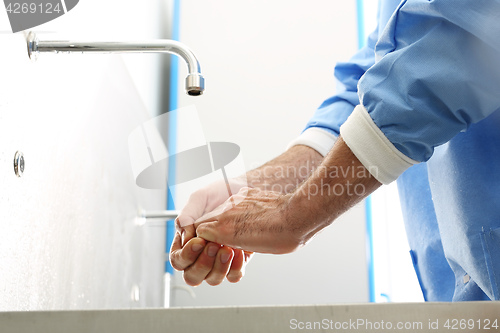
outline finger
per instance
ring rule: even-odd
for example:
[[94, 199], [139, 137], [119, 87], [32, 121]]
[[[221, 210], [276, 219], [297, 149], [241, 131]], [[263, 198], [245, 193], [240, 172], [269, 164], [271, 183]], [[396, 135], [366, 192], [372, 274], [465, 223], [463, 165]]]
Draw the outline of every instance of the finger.
[[217, 207], [213, 210], [197, 219], [195, 222], [195, 226], [197, 226], [200, 222], [205, 221], [212, 221], [216, 220], [216, 217], [221, 214], [233, 208], [234, 206], [233, 200], [232, 202], [233, 197], [231, 197], [228, 199], [222, 204]]
[[176, 233], [172, 245], [169, 258], [171, 264], [174, 269], [179, 270], [184, 270], [188, 267], [195, 263], [206, 244], [206, 240], [199, 238], [193, 238], [189, 241], [182, 248], [181, 241], [181, 237], [179, 233]]
[[190, 225], [186, 227], [185, 227], [183, 231], [182, 238], [182, 242], [183, 246], [190, 240], [194, 237], [196, 237], [196, 231], [194, 227], [194, 225]]
[[229, 210], [233, 208], [245, 199], [248, 194], [249, 188], [246, 187], [241, 189], [238, 193], [230, 197], [220, 205], [207, 213], [200, 217], [195, 221], [196, 227], [198, 224], [203, 222], [216, 220], [216, 216], [220, 215]]
[[171, 253], [179, 250], [182, 248], [181, 235], [181, 233], [180, 232], [176, 232], [173, 239], [170, 250]]
[[[241, 248], [246, 244], [241, 244], [240, 239], [235, 239], [235, 231], [230, 223], [223, 223], [219, 221], [213, 221], [211, 222], [204, 222], [198, 225], [196, 229], [197, 236], [206, 240], [221, 244], [234, 248]], [[220, 216], [217, 218], [221, 218]]]
[[243, 251], [238, 249], [234, 249], [234, 254], [230, 269], [227, 275], [227, 280], [232, 283], [234, 283], [239, 282], [242, 278], [244, 274], [243, 265], [244, 267], [244, 256]]
[[223, 230], [219, 226], [219, 221], [213, 221], [211, 222], [204, 222], [197, 226], [196, 230], [197, 236], [206, 240], [220, 244], [222, 244], [233, 247], [230, 243], [226, 243], [232, 239], [230, 237], [223, 235]]
[[205, 279], [208, 284], [214, 286], [218, 285], [222, 283], [230, 268], [231, 264], [231, 260], [233, 256], [233, 250], [227, 246], [223, 246], [218, 252], [212, 269]]
[[244, 277], [246, 267], [251, 258], [255, 254], [252, 252], [232, 249], [235, 253], [230, 270], [227, 276], [227, 280], [232, 283], [238, 282]]
[[181, 245], [184, 246], [188, 241], [194, 237], [196, 237], [196, 232], [194, 224], [190, 224], [185, 226], [186, 227], [180, 227], [180, 223], [178, 219], [175, 220], [176, 228], [181, 236]]
[[196, 261], [190, 266], [184, 270], [184, 279], [187, 284], [193, 286], [199, 286], [208, 275], [213, 268], [217, 253], [219, 251], [220, 245], [215, 243], [208, 243], [205, 247], [204, 251], [200, 254]]
[[180, 232], [184, 227], [188, 226], [193, 224], [196, 219], [187, 213], [182, 210], [179, 214], [177, 218], [175, 220], [175, 224], [176, 230]]
[[206, 191], [201, 190], [193, 193], [189, 198], [186, 204], [180, 213], [176, 220], [176, 226], [183, 227], [193, 224], [195, 220], [204, 214], [207, 201], [207, 195]]

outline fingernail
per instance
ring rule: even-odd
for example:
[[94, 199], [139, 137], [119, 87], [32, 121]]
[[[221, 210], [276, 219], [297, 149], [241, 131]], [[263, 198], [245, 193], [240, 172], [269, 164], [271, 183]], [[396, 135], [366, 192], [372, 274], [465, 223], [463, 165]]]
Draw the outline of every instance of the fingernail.
[[226, 264], [228, 261], [230, 257], [230, 253], [224, 253], [226, 254], [222, 254], [220, 258], [220, 260], [222, 264]]
[[211, 245], [211, 247], [210, 245], [207, 252], [208, 256], [213, 257], [216, 255], [219, 249], [219, 247], [215, 245]]
[[183, 247], [185, 244], [184, 242], [185, 238], [185, 230], [182, 230], [181, 237], [181, 241]]
[[203, 247], [203, 245], [199, 244], [193, 244], [191, 247], [192, 251], [195, 252], [199, 252]]

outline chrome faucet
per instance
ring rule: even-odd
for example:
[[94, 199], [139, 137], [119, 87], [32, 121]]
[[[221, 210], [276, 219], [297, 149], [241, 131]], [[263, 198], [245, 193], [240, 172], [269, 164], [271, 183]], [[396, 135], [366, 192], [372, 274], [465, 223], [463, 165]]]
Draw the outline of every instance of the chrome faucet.
[[188, 47], [181, 43], [173, 40], [158, 40], [143, 42], [86, 42], [64, 41], [39, 41], [34, 32], [30, 32], [27, 37], [28, 56], [35, 61], [41, 52], [53, 52], [57, 53], [61, 52], [70, 53], [166, 53], [174, 54], [180, 57], [186, 62], [188, 69], [188, 75], [186, 78], [186, 91], [188, 95], [195, 96], [201, 95], [204, 90], [204, 79], [201, 73], [201, 69], [198, 61], [194, 54]]

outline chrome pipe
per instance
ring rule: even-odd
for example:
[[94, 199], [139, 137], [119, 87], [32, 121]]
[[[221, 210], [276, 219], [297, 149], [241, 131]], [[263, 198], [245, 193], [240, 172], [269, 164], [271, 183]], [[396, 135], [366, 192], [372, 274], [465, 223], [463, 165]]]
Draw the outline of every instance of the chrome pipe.
[[188, 66], [188, 75], [186, 78], [186, 91], [188, 95], [196, 96], [201, 95], [204, 90], [204, 79], [201, 73], [201, 67], [194, 53], [185, 44], [172, 40], [158, 40], [138, 42], [86, 42], [64, 41], [39, 41], [34, 32], [30, 32], [27, 37], [28, 54], [31, 59], [36, 60], [40, 53], [47, 53], [51, 52], [56, 53], [167, 53], [176, 55], [182, 58]]
[[141, 215], [143, 215], [140, 217], [147, 219], [161, 219], [168, 220], [175, 219], [179, 215], [179, 211], [175, 210], [161, 210], [157, 211], [143, 211]]

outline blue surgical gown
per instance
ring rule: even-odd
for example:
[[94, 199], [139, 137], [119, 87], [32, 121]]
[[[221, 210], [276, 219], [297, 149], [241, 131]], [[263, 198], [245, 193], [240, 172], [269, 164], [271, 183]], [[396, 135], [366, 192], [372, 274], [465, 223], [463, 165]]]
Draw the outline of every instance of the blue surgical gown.
[[[380, 0], [378, 27], [369, 37], [365, 47], [360, 50], [347, 62], [337, 64], [335, 74], [338, 84], [337, 94], [324, 102], [307, 124], [304, 134], [311, 129], [320, 129], [334, 136], [342, 135], [350, 147], [363, 164], [377, 164], [377, 156], [365, 157], [377, 146], [369, 145], [364, 136], [370, 137], [363, 128], [358, 126], [361, 119], [374, 129], [370, 135], [378, 136], [376, 142], [385, 143], [396, 157], [403, 160], [401, 166], [381, 178], [381, 182], [386, 183], [398, 178], [398, 188], [413, 262], [425, 299], [429, 301], [500, 300], [500, 155], [500, 0]], [[382, 170], [392, 165], [381, 165]]]

